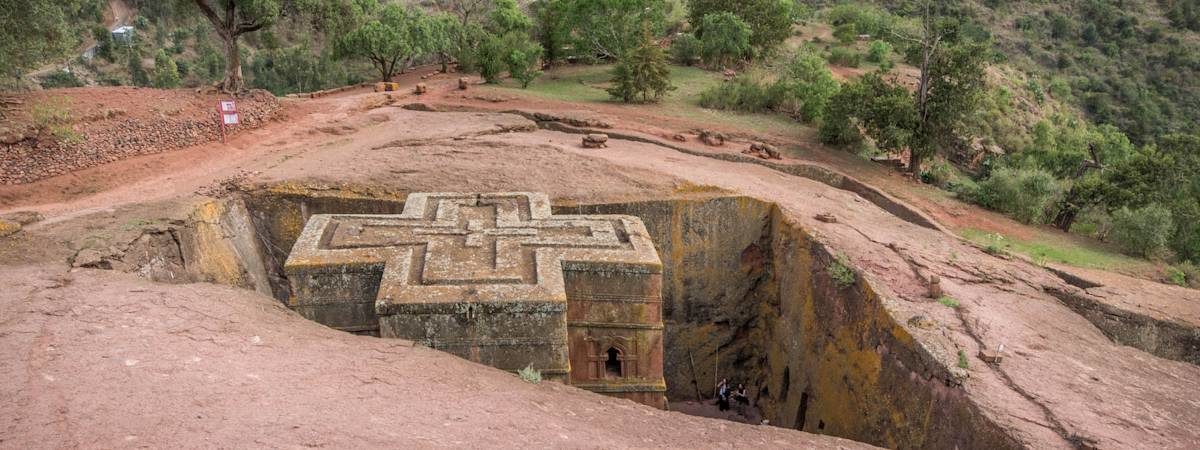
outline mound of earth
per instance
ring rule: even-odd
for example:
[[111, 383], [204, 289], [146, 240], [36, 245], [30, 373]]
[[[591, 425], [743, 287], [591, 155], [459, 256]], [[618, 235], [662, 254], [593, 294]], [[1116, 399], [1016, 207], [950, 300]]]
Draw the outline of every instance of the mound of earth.
[[[229, 98], [213, 92], [201, 93], [186, 89], [167, 90], [131, 87], [104, 87], [49, 90], [15, 96], [22, 108], [8, 114], [0, 134], [0, 185], [25, 183], [139, 155], [157, 153], [221, 139], [216, 108], [218, 99]], [[261, 126], [279, 111], [280, 106], [275, 97], [264, 91], [253, 91], [236, 100], [242, 124], [229, 129], [230, 133]]]

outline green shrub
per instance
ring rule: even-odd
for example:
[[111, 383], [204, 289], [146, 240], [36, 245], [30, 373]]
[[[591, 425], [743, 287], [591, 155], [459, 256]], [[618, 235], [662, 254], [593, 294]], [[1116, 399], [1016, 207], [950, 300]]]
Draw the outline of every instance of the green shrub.
[[1186, 273], [1180, 269], [1175, 267], [1167, 267], [1167, 280], [1169, 283], [1184, 287], [1188, 286], [1187, 278], [1188, 278]]
[[802, 51], [787, 65], [785, 75], [777, 82], [776, 97], [773, 108], [808, 122], [814, 122], [822, 119], [832, 96], [838, 92], [839, 85], [833, 78], [832, 74], [823, 60], [814, 51]]
[[52, 73], [41, 80], [39, 84], [46, 89], [61, 88], [80, 87], [84, 86], [84, 82], [77, 77], [73, 72], [58, 70]]
[[750, 42], [751, 30], [747, 24], [737, 16], [729, 12], [723, 12], [705, 15], [703, 21], [703, 27], [704, 33], [701, 37], [702, 54], [706, 64], [715, 67], [724, 67], [733, 65], [750, 57], [752, 50]]
[[960, 307], [960, 302], [954, 298], [949, 296], [943, 295], [938, 300], [939, 303], [945, 306], [952, 308], [956, 308]]
[[533, 384], [537, 384], [541, 382], [542, 378], [540, 371], [531, 367], [531, 365], [527, 365], [526, 367], [518, 370], [518, 375], [521, 379], [525, 381]]
[[855, 68], [861, 66], [862, 55], [852, 49], [843, 47], [836, 47], [831, 50], [830, 54], [828, 57], [828, 61], [833, 64], [841, 66]]
[[657, 46], [650, 33], [644, 33], [638, 46], [627, 52], [613, 69], [612, 87], [608, 89], [609, 96], [627, 103], [639, 100], [643, 102], [658, 101], [669, 91], [674, 89], [670, 82], [670, 73], [665, 52]]
[[707, 108], [751, 112], [761, 112], [771, 108], [771, 96], [769, 87], [765, 86], [750, 75], [740, 75], [732, 80], [713, 87], [701, 93], [699, 100], [700, 105]]
[[1002, 167], [993, 171], [989, 177], [978, 184], [978, 188], [970, 200], [988, 208], [1005, 213], [1020, 221], [1027, 223], [1044, 223], [1051, 213], [1050, 209], [1060, 198], [1062, 191], [1059, 181], [1049, 172], [1042, 169], [1035, 169]]
[[672, 42], [670, 49], [671, 59], [677, 64], [687, 66], [691, 66], [700, 60], [702, 52], [702, 44], [700, 40], [690, 33], [684, 33], [677, 36]]
[[867, 55], [867, 61], [878, 64], [887, 61], [889, 56], [893, 50], [890, 44], [881, 40], [875, 40], [870, 43]]
[[854, 284], [856, 280], [856, 274], [843, 259], [841, 256], [833, 260], [827, 267], [827, 271], [830, 277], [838, 286], [843, 288], [848, 287]]
[[1174, 227], [1171, 211], [1167, 208], [1156, 203], [1153, 203], [1134, 210], [1124, 207], [1114, 212], [1112, 216], [1113, 222], [1111, 237], [1124, 251], [1130, 254], [1144, 257], [1159, 256], [1165, 252]]
[[543, 51], [541, 46], [529, 40], [524, 40], [519, 42], [514, 43], [515, 46], [509, 49], [509, 53], [506, 60], [510, 76], [520, 82], [523, 88], [527, 88], [531, 82], [543, 73], [540, 69], [541, 59]]
[[836, 26], [832, 34], [834, 38], [843, 44], [850, 44], [856, 40], [858, 33], [855, 23], [850, 22], [842, 24]]
[[155, 68], [153, 80], [154, 86], [158, 88], [177, 88], [180, 82], [180, 77], [176, 63], [167, 55], [165, 51], [160, 49], [155, 56]]
[[821, 119], [831, 98], [840, 88], [822, 58], [811, 52], [805, 51], [799, 54], [776, 76], [776, 81], [769, 81], [769, 77], [760, 70], [751, 70], [730, 81], [713, 87], [702, 93], [700, 97], [700, 104], [707, 108], [753, 112], [772, 110], [789, 115], [803, 121], [813, 122]]
[[1181, 286], [1196, 288], [1200, 288], [1200, 267], [1190, 261], [1186, 261], [1179, 264], [1174, 267], [1170, 268], [1171, 272], [1169, 276], [1170, 281]]
[[951, 182], [957, 178], [956, 170], [947, 162], [941, 159], [936, 159], [924, 165], [920, 174], [922, 181], [942, 188], [948, 188]]
[[965, 352], [962, 349], [957, 352], [958, 359], [957, 366], [962, 369], [968, 369], [969, 365], [968, 359]]
[[856, 34], [868, 34], [874, 37], [886, 36], [894, 27], [894, 16], [880, 7], [854, 3], [841, 3], [829, 9], [826, 15], [827, 21], [836, 26], [846, 24], [853, 24]]

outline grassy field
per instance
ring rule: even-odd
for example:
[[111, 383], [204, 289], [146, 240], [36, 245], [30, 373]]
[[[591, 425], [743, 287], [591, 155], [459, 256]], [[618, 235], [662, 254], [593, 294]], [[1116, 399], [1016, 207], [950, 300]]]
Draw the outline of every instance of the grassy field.
[[[812, 129], [789, 118], [774, 114], [756, 114], [711, 110], [700, 106], [697, 101], [702, 92], [723, 82], [723, 75], [693, 67], [671, 66], [671, 82], [675, 87], [658, 104], [640, 104], [624, 105], [642, 112], [650, 112], [676, 118], [708, 123], [713, 123], [760, 132], [793, 137], [809, 136]], [[577, 65], [552, 69], [531, 84], [528, 89], [521, 89], [518, 84], [510, 80], [492, 87], [512, 95], [530, 96], [562, 101], [620, 106], [625, 104], [611, 100], [606, 90], [610, 85], [612, 65]]]

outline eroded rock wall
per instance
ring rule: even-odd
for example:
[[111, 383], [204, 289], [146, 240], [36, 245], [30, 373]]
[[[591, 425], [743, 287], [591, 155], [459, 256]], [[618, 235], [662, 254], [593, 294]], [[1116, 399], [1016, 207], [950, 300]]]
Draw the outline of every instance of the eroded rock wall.
[[665, 373], [671, 401], [711, 398], [716, 384], [722, 377], [747, 386], [755, 403], [774, 425], [834, 435], [893, 448], [1014, 448], [1020, 445], [980, 412], [950, 375], [891, 317], [870, 285], [857, 277], [851, 282], [835, 281], [829, 273], [837, 258], [799, 227], [785, 219], [776, 206], [745, 197], [721, 197], [708, 199], [656, 201], [564, 207], [561, 212], [629, 214], [643, 218], [664, 262]]

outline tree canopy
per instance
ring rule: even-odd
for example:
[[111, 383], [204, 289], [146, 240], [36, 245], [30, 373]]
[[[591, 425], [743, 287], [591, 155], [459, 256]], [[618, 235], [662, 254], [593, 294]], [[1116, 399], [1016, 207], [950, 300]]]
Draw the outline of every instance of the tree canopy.
[[17, 79], [26, 71], [46, 61], [66, 56], [80, 41], [81, 34], [87, 31], [72, 27], [72, 18], [98, 13], [95, 0], [16, 0], [0, 2], [0, 78], [11, 81]]
[[416, 8], [408, 8], [395, 4], [387, 4], [375, 16], [347, 32], [337, 43], [338, 55], [347, 58], [363, 58], [369, 60], [379, 73], [382, 81], [390, 81], [394, 75], [403, 71], [415, 56], [424, 54], [435, 53], [446, 49], [448, 45], [441, 41], [449, 37], [444, 33], [444, 19], [429, 15]]
[[[695, 26], [703, 23], [705, 16], [714, 13], [729, 12], [743, 20], [751, 28], [750, 44], [760, 51], [770, 50], [780, 44], [791, 35], [793, 0], [689, 0], [689, 21]], [[706, 31], [701, 25], [697, 33], [702, 37]]]

